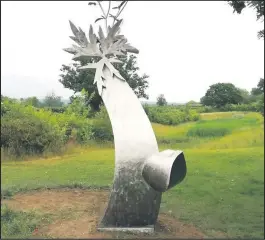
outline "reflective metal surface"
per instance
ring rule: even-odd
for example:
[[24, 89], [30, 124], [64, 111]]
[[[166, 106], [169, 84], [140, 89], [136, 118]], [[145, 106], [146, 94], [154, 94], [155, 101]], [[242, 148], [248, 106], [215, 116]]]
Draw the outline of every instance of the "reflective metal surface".
[[160, 192], [164, 192], [173, 187], [179, 183], [183, 180], [186, 174], [186, 164], [183, 152], [181, 151], [166, 150], [156, 154], [155, 154], [148, 158], [144, 165], [142, 173], [145, 180], [153, 189]]
[[[82, 69], [92, 68], [96, 68], [95, 81], [106, 108], [109, 115], [113, 130], [115, 146], [115, 170], [113, 186], [110, 195], [109, 202], [100, 224], [99, 230], [118, 229], [123, 230], [148, 229], [155, 225], [159, 211], [161, 200], [161, 194], [165, 191], [179, 183], [183, 180], [186, 174], [186, 165], [183, 153], [179, 151], [167, 150], [159, 153], [157, 142], [150, 122], [139, 100], [127, 83], [120, 75], [111, 63], [120, 61], [114, 58], [108, 58], [107, 54], [113, 53], [123, 55], [124, 51], [137, 53], [138, 51], [125, 42], [128, 42], [122, 35], [118, 35], [120, 22], [117, 22], [110, 30], [106, 39], [99, 30], [99, 38], [94, 35], [92, 26], [89, 33], [90, 43], [81, 29], [78, 30], [71, 22], [71, 27], [75, 37], [71, 37], [80, 45], [69, 49], [64, 49], [68, 52], [74, 54], [74, 60], [96, 56], [102, 57], [98, 63], [85, 65]], [[99, 39], [102, 48], [97, 49], [96, 40]]]

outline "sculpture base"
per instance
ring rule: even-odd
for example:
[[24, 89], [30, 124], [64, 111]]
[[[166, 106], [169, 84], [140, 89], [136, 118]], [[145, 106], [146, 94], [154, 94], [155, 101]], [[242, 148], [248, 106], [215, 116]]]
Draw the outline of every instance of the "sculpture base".
[[116, 232], [139, 233], [145, 233], [149, 234], [154, 233], [154, 225], [146, 225], [148, 226], [140, 227], [98, 227], [97, 230], [103, 232]]

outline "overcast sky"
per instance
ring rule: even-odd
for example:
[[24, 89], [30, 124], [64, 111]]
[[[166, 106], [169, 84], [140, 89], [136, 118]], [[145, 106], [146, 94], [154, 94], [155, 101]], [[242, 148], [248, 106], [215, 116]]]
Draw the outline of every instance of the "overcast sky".
[[[264, 76], [264, 40], [257, 40], [257, 32], [263, 28], [263, 23], [257, 22], [254, 10], [244, 9], [241, 15], [233, 14], [233, 9], [224, 1], [154, 1], [146, 2], [129, 2], [122, 14], [123, 19], [122, 32], [131, 44], [140, 50], [137, 58], [141, 73], [145, 73], [150, 76], [148, 93], [151, 101], [155, 101], [158, 94], [164, 94], [168, 102], [185, 102], [191, 100], [197, 101], [203, 96], [210, 85], [219, 82], [230, 82], [241, 88], [249, 90], [257, 85], [260, 78]], [[58, 82], [61, 64], [70, 64], [72, 56], [61, 49], [70, 47], [73, 42], [68, 36], [72, 35], [68, 19], [88, 33], [89, 26], [101, 13], [98, 7], [89, 7], [87, 2], [49, 1], [15, 2], [3, 1], [1, 7], [1, 94], [16, 98], [32, 96], [43, 97], [49, 92], [54, 91], [56, 95], [66, 98], [72, 95], [72, 91], [64, 88], [62, 84]]]

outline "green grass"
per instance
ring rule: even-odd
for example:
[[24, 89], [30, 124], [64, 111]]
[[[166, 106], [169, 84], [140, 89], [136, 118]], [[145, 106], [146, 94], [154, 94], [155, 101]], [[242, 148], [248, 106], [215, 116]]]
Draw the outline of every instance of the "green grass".
[[201, 113], [200, 115], [200, 119], [203, 120], [207, 120], [220, 119], [224, 119], [239, 118], [244, 117], [247, 113], [249, 116], [249, 113], [239, 112], [215, 112], [211, 113]]
[[[237, 113], [237, 117], [229, 115], [212, 118], [204, 114], [204, 120], [196, 123], [188, 123], [177, 126], [165, 126], [157, 124], [152, 124], [158, 140], [164, 139], [170, 142], [160, 144], [160, 149], [183, 149], [186, 158], [188, 171], [186, 179], [179, 185], [163, 194], [161, 211], [166, 212], [171, 211], [172, 215], [184, 222], [193, 224], [209, 236], [215, 237], [216, 232], [224, 232], [228, 237], [249, 238], [263, 238], [264, 232], [264, 134], [263, 119], [257, 114], [253, 113], [245, 114]], [[114, 160], [114, 149], [110, 147], [92, 147], [94, 148], [81, 149], [71, 154], [47, 159], [2, 163], [1, 172], [1, 198], [7, 198], [16, 192], [40, 188], [59, 187], [88, 187], [102, 188], [110, 186], [113, 180]], [[187, 137], [189, 129], [204, 125], [217, 128], [221, 126], [230, 129], [230, 133], [224, 136], [211, 138]]]
[[182, 184], [164, 194], [163, 199], [164, 204], [161, 210], [166, 211], [171, 210], [176, 217], [187, 222], [191, 222], [200, 228], [205, 230], [209, 235], [212, 230], [224, 232], [231, 237], [261, 238], [263, 236], [264, 220], [263, 216], [264, 210], [264, 158], [263, 147], [258, 148], [221, 150], [217, 151], [219, 152], [206, 150], [192, 150], [185, 153], [187, 160], [188, 172], [187, 177]]
[[201, 143], [202, 140], [197, 139], [188, 137], [187, 134], [188, 130], [196, 124], [195, 122], [188, 122], [190, 123], [186, 123], [176, 126], [168, 126], [155, 123], [152, 124], [159, 145], [165, 145], [169, 146], [178, 144], [177, 145], [181, 148], [185, 148], [190, 147], [199, 143]]
[[13, 162], [2, 164], [1, 173], [2, 179], [2, 191], [8, 191], [6, 190], [17, 192], [23, 190], [62, 186], [78, 185], [87, 187], [91, 186], [95, 186], [97, 187], [110, 185], [113, 179], [114, 157], [114, 149], [90, 149], [85, 152], [76, 154], [43, 160], [33, 161]]
[[14, 211], [7, 207], [7, 205], [1, 205], [1, 238], [11, 238], [15, 239], [19, 238], [26, 239], [32, 238], [32, 233], [37, 230], [37, 229], [40, 224], [47, 223], [50, 221], [49, 217], [42, 214], [42, 215], [37, 214], [33, 212], [22, 212]]
[[233, 131], [234, 130], [239, 129], [246, 126], [253, 126], [259, 123], [259, 120], [255, 118], [249, 118], [245, 117], [241, 116], [243, 117], [229, 119], [229, 118], [206, 120], [202, 120], [197, 123], [191, 128], [187, 131], [187, 136], [192, 137], [221, 137], [227, 135]]

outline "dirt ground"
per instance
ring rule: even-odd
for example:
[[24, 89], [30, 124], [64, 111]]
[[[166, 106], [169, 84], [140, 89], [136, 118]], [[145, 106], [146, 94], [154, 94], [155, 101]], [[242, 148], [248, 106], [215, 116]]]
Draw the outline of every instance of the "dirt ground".
[[[17, 194], [11, 199], [2, 201], [2, 203], [6, 203], [11, 209], [25, 211], [29, 211], [34, 210], [40, 213], [50, 214], [53, 220], [51, 223], [40, 226], [33, 234], [37, 237], [45, 236], [55, 238], [125, 238], [132, 237], [132, 235], [119, 233], [107, 233], [97, 232], [96, 228], [101, 216], [103, 215], [108, 199], [108, 191], [94, 191], [78, 189], [57, 189], [55, 190], [47, 190], [30, 192]], [[150, 238], [150, 237], [165, 238], [193, 238], [202, 239], [207, 236], [191, 225], [185, 224], [165, 214], [160, 213], [155, 232], [152, 236], [139, 236], [133, 235], [133, 237]]]

